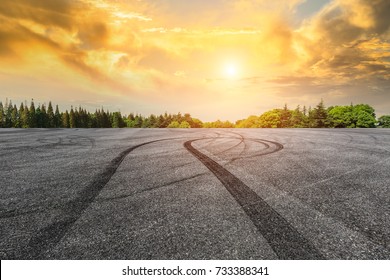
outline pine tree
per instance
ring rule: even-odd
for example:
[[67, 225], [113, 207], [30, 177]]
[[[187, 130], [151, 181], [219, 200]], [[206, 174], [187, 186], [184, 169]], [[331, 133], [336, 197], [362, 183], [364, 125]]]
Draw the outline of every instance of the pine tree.
[[80, 113], [81, 108], [77, 109], [77, 107], [74, 111], [75, 115], [75, 127], [78, 128], [82, 127], [81, 122], [81, 111]]
[[327, 119], [327, 111], [325, 107], [322, 98], [320, 102], [321, 103], [319, 103], [313, 111], [314, 111], [313, 115], [315, 127], [320, 128], [324, 128], [328, 126]]
[[41, 128], [43, 127], [42, 118], [42, 112], [40, 106], [38, 106], [35, 111], [36, 121], [36, 126], [33, 127]]
[[164, 122], [165, 122], [163, 114], [162, 116], [161, 114], [158, 118], [157, 123], [157, 127], [162, 128], [164, 127]]
[[54, 119], [55, 127], [58, 128], [62, 126], [61, 114], [60, 114], [58, 105], [56, 105], [56, 111], [55, 109]]
[[21, 113], [21, 122], [22, 128], [29, 128], [30, 126], [30, 115], [29, 110], [26, 104], [25, 103], [23, 113]]
[[290, 127], [291, 112], [288, 108], [286, 103], [282, 111], [281, 112], [281, 118], [280, 116], [281, 126], [282, 128], [286, 128]]
[[36, 111], [33, 99], [32, 100], [30, 106], [29, 112], [28, 123], [28, 127], [33, 128], [37, 127]]
[[70, 126], [70, 119], [69, 114], [67, 109], [65, 112], [65, 113], [62, 114], [62, 127], [65, 128], [69, 128]]
[[73, 106], [71, 106], [71, 110], [69, 114], [69, 127], [71, 128], [75, 128], [76, 126], [76, 122], [75, 113], [73, 109]]
[[110, 115], [109, 111], [105, 112], [103, 108], [101, 114], [101, 122], [102, 120], [101, 127], [104, 128], [110, 128], [111, 126], [110, 119]]
[[123, 119], [120, 112], [114, 112], [112, 115], [112, 128], [123, 128], [125, 126], [124, 123]]
[[48, 118], [45, 104], [42, 104], [40, 107], [41, 112], [40, 123], [41, 121], [41, 126], [42, 128], [46, 128], [49, 127], [48, 122]]
[[24, 117], [24, 105], [25, 104], [21, 103], [19, 109], [19, 127], [22, 128], [25, 126]]
[[296, 109], [292, 112], [291, 121], [291, 126], [297, 128], [305, 127], [304, 126], [304, 116], [300, 109], [300, 108], [299, 104]]
[[5, 114], [5, 127], [9, 128], [13, 127], [12, 118], [12, 113], [13, 107], [11, 99], [8, 103], [8, 99], [6, 102], [7, 105], [5, 109], [6, 109]]
[[2, 102], [0, 100], [0, 128], [3, 128], [4, 126], [5, 116], [4, 111], [4, 107]]
[[309, 107], [307, 117], [307, 127], [311, 128], [315, 127], [314, 111], [311, 107], [310, 105]]
[[52, 128], [56, 127], [55, 116], [53, 110], [52, 104], [50, 100], [49, 102], [47, 112], [47, 126], [48, 128]]
[[143, 123], [143, 117], [141, 116], [136, 115], [134, 121], [134, 127], [137, 128], [141, 128]]
[[153, 114], [151, 114], [149, 118], [149, 127], [152, 128], [158, 127], [157, 124], [158, 121], [156, 116]]
[[16, 106], [17, 105], [14, 105], [11, 112], [11, 120], [12, 126], [13, 128], [17, 128], [20, 127], [19, 120], [19, 115], [18, 110]]
[[304, 116], [307, 116], [307, 111], [306, 106], [303, 106], [302, 112]]

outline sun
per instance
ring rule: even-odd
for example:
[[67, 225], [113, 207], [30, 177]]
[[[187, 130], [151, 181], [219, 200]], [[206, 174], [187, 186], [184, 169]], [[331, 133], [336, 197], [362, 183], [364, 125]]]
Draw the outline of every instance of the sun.
[[237, 67], [233, 64], [229, 64], [225, 66], [225, 73], [228, 77], [233, 78], [237, 76], [238, 70], [237, 72]]

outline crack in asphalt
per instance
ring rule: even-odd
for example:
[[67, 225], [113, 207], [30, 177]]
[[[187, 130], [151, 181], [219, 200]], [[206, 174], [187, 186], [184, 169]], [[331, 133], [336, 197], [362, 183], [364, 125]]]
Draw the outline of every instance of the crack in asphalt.
[[[191, 153], [213, 173], [225, 187], [242, 208], [248, 216], [257, 229], [263, 236], [267, 240], [269, 244], [280, 259], [325, 259], [320, 252], [286, 220], [265, 201], [243, 182], [219, 164], [192, 146], [193, 142], [204, 139], [196, 139], [184, 142], [184, 147]], [[275, 153], [283, 148], [280, 143], [258, 139], [258, 141], [264, 141], [272, 143], [276, 145], [277, 149], [265, 154]]]

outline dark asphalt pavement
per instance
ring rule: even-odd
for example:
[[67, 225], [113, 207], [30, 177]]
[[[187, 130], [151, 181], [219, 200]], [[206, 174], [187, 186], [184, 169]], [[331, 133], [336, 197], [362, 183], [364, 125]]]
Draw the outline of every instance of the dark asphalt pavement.
[[0, 129], [0, 259], [390, 259], [390, 129], [25, 129]]

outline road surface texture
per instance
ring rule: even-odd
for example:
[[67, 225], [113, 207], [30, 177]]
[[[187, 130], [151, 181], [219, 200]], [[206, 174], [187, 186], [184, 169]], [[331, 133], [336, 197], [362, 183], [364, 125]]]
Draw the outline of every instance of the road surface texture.
[[0, 135], [0, 259], [335, 259], [390, 259], [390, 130], [386, 129], [25, 129], [1, 129]]

